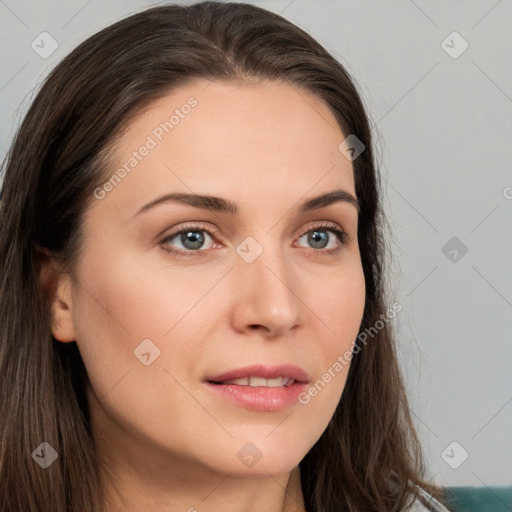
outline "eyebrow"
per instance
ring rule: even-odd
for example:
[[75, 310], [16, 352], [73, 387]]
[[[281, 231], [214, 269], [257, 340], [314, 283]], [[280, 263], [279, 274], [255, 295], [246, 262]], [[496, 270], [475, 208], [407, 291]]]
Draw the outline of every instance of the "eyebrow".
[[[187, 205], [215, 212], [237, 214], [239, 210], [236, 204], [232, 201], [217, 197], [205, 195], [182, 193], [170, 193], [159, 197], [141, 207], [132, 218], [162, 203], [173, 202]], [[360, 205], [357, 199], [350, 193], [342, 189], [337, 189], [327, 193], [311, 198], [303, 202], [298, 209], [299, 212], [306, 212], [326, 207], [339, 202], [344, 202], [353, 205], [360, 213]]]

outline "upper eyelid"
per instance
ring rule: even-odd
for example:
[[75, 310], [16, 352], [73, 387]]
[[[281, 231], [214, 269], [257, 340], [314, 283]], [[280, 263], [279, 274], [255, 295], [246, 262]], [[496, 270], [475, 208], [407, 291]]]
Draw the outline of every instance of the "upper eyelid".
[[[205, 231], [211, 236], [217, 236], [220, 234], [220, 230], [212, 227], [201, 221], [191, 221], [186, 223], [160, 238], [162, 242], [171, 239], [188, 230]], [[301, 230], [297, 236], [301, 238], [310, 231], [319, 228], [327, 230], [340, 230], [348, 236], [347, 230], [340, 224], [334, 221], [319, 220], [315, 221], [311, 221], [305, 228]]]
[[183, 232], [188, 230], [195, 231], [193, 230], [200, 231], [205, 231], [211, 235], [216, 235], [220, 233], [220, 230], [211, 226], [200, 221], [191, 222], [185, 223], [179, 227], [178, 227], [167, 234], [163, 235], [163, 239], [174, 237]]

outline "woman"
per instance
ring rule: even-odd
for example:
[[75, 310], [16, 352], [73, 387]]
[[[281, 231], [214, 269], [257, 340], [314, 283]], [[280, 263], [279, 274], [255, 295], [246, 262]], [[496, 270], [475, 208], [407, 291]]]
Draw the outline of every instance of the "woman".
[[2, 511], [253, 511], [370, 511], [446, 510], [437, 500], [442, 490], [426, 482], [419, 443], [411, 420], [388, 321], [402, 308], [385, 297], [383, 218], [368, 119], [357, 91], [345, 69], [306, 33], [274, 13], [243, 3], [203, 2], [192, 5], [156, 7], [124, 19], [86, 40], [52, 71], [23, 121], [7, 158], [1, 200], [1, 330], [0, 348], [1, 402], [0, 502]]

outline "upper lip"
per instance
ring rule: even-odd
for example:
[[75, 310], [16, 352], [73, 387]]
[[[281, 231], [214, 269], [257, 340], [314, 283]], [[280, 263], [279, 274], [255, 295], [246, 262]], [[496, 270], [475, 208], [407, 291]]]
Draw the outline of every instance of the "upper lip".
[[306, 372], [298, 366], [288, 364], [272, 366], [261, 364], [255, 364], [248, 366], [228, 371], [227, 372], [206, 378], [207, 381], [220, 383], [229, 380], [253, 376], [268, 379], [272, 379], [280, 377], [292, 378], [297, 382], [309, 382], [309, 378]]

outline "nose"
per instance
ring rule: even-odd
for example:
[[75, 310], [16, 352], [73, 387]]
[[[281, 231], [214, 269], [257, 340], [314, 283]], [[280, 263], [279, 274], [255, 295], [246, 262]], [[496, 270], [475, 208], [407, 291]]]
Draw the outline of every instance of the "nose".
[[234, 285], [233, 296], [233, 326], [238, 332], [253, 333], [258, 330], [267, 338], [276, 338], [285, 335], [289, 331], [300, 325], [303, 305], [298, 288], [299, 281], [294, 268], [286, 260], [286, 256], [281, 248], [272, 249], [267, 246], [258, 258], [250, 263], [238, 256], [232, 275]]

